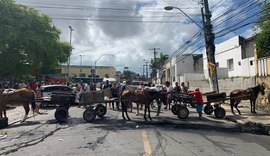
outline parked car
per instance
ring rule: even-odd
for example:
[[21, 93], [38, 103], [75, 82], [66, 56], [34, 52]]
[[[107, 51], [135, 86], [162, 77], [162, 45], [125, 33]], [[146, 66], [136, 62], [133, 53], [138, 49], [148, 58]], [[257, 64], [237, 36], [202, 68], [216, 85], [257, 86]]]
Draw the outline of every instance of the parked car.
[[[53, 104], [51, 100], [51, 95], [52, 97], [53, 92], [61, 92], [74, 94], [74, 97], [76, 97], [77, 92], [75, 91], [71, 88], [65, 85], [44, 85], [46, 86], [41, 86], [41, 97], [38, 98], [42, 99], [41, 106], [41, 107], [45, 107]], [[76, 98], [74, 98], [74, 102], [72, 103], [76, 103]]]

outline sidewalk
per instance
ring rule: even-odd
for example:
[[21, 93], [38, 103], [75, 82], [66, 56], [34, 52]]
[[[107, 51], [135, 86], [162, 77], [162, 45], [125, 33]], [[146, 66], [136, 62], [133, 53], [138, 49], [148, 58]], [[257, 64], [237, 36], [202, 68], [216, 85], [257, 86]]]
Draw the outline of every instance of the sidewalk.
[[223, 104], [222, 107], [226, 110], [226, 114], [225, 119], [239, 124], [241, 127], [243, 132], [250, 132], [258, 134], [270, 135], [270, 113], [262, 112], [264, 111], [260, 111], [256, 110], [257, 114], [252, 114], [250, 110], [250, 106], [248, 105], [239, 105], [239, 107], [238, 107], [241, 113], [241, 115], [240, 116], [235, 108], [234, 107], [234, 112], [237, 114], [233, 115], [231, 112], [231, 109], [229, 104]]

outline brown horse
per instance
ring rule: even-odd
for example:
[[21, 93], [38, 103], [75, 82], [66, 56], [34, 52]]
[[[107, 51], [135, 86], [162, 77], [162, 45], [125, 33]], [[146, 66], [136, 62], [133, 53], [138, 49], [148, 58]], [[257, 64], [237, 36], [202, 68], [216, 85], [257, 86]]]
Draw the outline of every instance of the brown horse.
[[36, 107], [35, 102], [35, 93], [32, 91], [28, 89], [24, 88], [21, 89], [15, 90], [14, 92], [10, 93], [3, 93], [3, 91], [0, 95], [0, 117], [2, 117], [2, 111], [4, 115], [5, 118], [6, 116], [6, 105], [8, 104], [12, 105], [21, 104], [23, 105], [25, 111], [25, 115], [21, 122], [24, 122], [27, 118], [28, 114], [30, 110], [29, 105], [30, 102], [32, 107], [33, 112], [33, 114]]
[[124, 100], [128, 100], [126, 101], [121, 103], [122, 105], [122, 115], [123, 119], [126, 119], [124, 115], [125, 112], [127, 117], [129, 121], [130, 119], [127, 113], [127, 107], [130, 102], [141, 103], [139, 104], [144, 104], [145, 107], [144, 112], [144, 117], [145, 121], [147, 121], [146, 114], [147, 110], [148, 112], [148, 116], [151, 121], [152, 119], [150, 113], [150, 106], [154, 99], [158, 104], [159, 106], [160, 100], [160, 95], [161, 97], [160, 91], [148, 89], [145, 90], [141, 91], [140, 92], [132, 90], [124, 90], [122, 93], [121, 99]]
[[235, 107], [240, 115], [241, 115], [241, 113], [237, 107], [241, 100], [250, 100], [251, 109], [251, 113], [256, 113], [255, 108], [256, 99], [257, 99], [259, 93], [260, 91], [263, 96], [265, 92], [264, 90], [265, 88], [264, 83], [255, 87], [249, 88], [245, 90], [235, 90], [230, 93], [230, 104], [232, 113], [235, 114], [233, 110], [233, 107]]

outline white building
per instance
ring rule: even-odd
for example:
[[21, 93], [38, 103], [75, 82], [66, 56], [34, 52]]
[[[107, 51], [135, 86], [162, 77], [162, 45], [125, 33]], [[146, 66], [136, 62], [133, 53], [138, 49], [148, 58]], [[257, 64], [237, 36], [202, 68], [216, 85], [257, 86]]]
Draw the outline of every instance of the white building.
[[[217, 67], [217, 72], [218, 78], [235, 77], [246, 77], [255, 76], [255, 72], [254, 53], [255, 45], [254, 38], [244, 39], [244, 38], [240, 36], [236, 36], [220, 44], [216, 45], [215, 59]], [[209, 78], [208, 73], [208, 66], [206, 53], [204, 52], [203, 56], [203, 60], [205, 77], [207, 79]]]
[[173, 84], [176, 82], [186, 82], [194, 80], [200, 80], [204, 79], [203, 70], [203, 59], [202, 54], [186, 54], [182, 55], [171, 58], [165, 63], [163, 73], [164, 77], [164, 81], [169, 81], [173, 83]]

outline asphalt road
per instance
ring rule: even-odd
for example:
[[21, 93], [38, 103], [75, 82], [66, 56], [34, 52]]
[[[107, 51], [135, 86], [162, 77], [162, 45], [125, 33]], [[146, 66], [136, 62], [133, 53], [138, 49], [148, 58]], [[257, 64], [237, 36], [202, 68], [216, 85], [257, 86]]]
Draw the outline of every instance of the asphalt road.
[[16, 122], [7, 128], [7, 137], [0, 140], [0, 155], [12, 155], [21, 156], [25, 155], [29, 156], [48, 155], [56, 156], [67, 155], [108, 155], [112, 156], [141, 155], [159, 155], [163, 156], [194, 155], [244, 155], [246, 156], [251, 155], [268, 156], [270, 152], [270, 136], [256, 135], [245, 133], [239, 133], [237, 125], [229, 121], [216, 119], [212, 116], [204, 116], [204, 120], [198, 120], [198, 115], [194, 109], [190, 109], [191, 114], [187, 120], [180, 120], [169, 111], [163, 111], [159, 117], [155, 117], [155, 112], [152, 112], [153, 121], [144, 121], [142, 116], [135, 116], [135, 113], [129, 113], [132, 121], [128, 121], [122, 120], [121, 112], [115, 111], [109, 109], [104, 118], [97, 118], [94, 123], [86, 123], [82, 118], [84, 108], [71, 107], [69, 111], [70, 116], [65, 124], [58, 124], [54, 118], [55, 109], [51, 109], [43, 110], [44, 114], [29, 118], [25, 123], [20, 123]]

